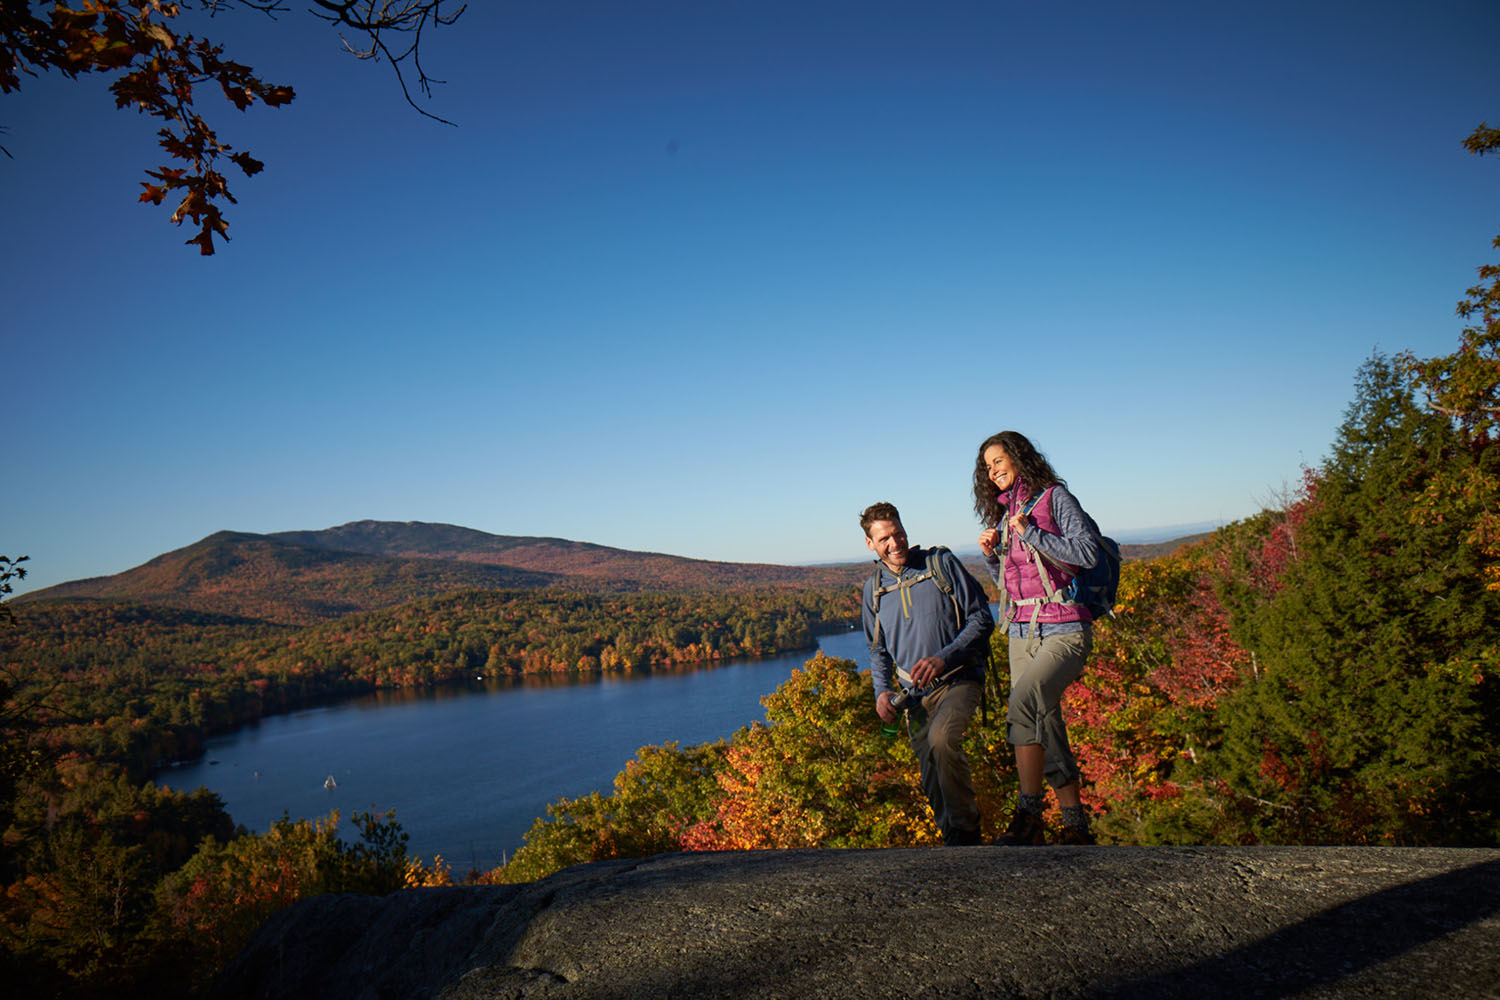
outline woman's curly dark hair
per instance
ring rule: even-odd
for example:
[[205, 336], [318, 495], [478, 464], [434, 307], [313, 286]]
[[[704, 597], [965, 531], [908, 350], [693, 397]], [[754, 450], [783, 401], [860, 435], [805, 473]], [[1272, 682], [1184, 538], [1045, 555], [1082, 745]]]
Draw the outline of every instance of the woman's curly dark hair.
[[978, 448], [973, 479], [974, 510], [983, 524], [988, 527], [997, 526], [1007, 513], [998, 499], [996, 486], [990, 481], [988, 468], [984, 460], [984, 451], [997, 444], [1003, 449], [1029, 494], [1034, 496], [1054, 485], [1066, 485], [1065, 481], [1059, 478], [1048, 461], [1023, 434], [1013, 431], [1002, 431], [985, 439]]

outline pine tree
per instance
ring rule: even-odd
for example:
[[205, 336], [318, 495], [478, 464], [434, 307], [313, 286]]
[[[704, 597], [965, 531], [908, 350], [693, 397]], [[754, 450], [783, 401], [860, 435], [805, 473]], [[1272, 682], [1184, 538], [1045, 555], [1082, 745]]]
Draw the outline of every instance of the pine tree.
[[1237, 594], [1236, 638], [1257, 655], [1255, 674], [1220, 704], [1225, 737], [1211, 765], [1248, 813], [1248, 839], [1300, 842], [1457, 844], [1493, 841], [1497, 830], [1495, 760], [1487, 734], [1496, 719], [1485, 690], [1494, 686], [1493, 623], [1500, 620], [1500, 596], [1483, 588], [1479, 555], [1459, 522], [1411, 517], [1414, 504], [1434, 478], [1472, 460], [1449, 419], [1417, 404], [1409, 376], [1383, 356], [1372, 357], [1360, 370], [1355, 397], [1329, 457], [1310, 478], [1304, 497], [1289, 513], [1284, 565], [1260, 600], [1243, 587]]

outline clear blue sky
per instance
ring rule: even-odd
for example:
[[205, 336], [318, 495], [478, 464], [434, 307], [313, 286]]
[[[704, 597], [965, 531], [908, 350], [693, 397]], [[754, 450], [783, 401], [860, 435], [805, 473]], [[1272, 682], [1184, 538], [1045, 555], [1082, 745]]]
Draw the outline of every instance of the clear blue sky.
[[42, 78], [0, 101], [11, 160], [0, 159], [4, 484], [0, 494], [0, 554], [32, 556], [23, 590], [123, 570], [221, 529], [261, 532], [323, 528], [363, 518], [449, 522], [500, 534], [548, 535], [703, 558], [794, 563], [866, 558], [856, 514], [875, 499], [898, 503], [915, 542], [973, 545], [968, 481], [978, 441], [1005, 427], [1031, 435], [1107, 531], [1131, 539], [1164, 527], [1239, 519], [1267, 504], [1325, 454], [1370, 352], [1449, 353], [1462, 327], [1453, 310], [1500, 230], [1500, 164], [1468, 155], [1460, 143], [1479, 122], [1500, 123], [1500, 4], [1475, 2], [1198, 3], [586, 2], [474, 2], [456, 30], [431, 36], [424, 61], [446, 84], [428, 106], [460, 127], [429, 122], [405, 107], [387, 69], [342, 57], [332, 34], [297, 9], [272, 26], [240, 13], [215, 25], [231, 54], [299, 93], [290, 107], [240, 114], [205, 94], [223, 139], [267, 162], [264, 174], [235, 182], [229, 246], [200, 259], [160, 208], [135, 203], [143, 168], [160, 164], [151, 121], [114, 108], [101, 83]]

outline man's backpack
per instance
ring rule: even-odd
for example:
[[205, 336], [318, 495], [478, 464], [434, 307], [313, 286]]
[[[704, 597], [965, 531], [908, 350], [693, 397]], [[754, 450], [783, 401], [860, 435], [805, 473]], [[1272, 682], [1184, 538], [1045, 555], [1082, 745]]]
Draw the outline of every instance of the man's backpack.
[[[947, 596], [954, 609], [956, 626], [962, 629], [965, 616], [954, 591], [954, 586], [937, 554], [950, 552], [945, 546], [934, 546], [926, 550], [926, 572], [903, 582], [908, 587], [931, 578], [942, 593]], [[871, 642], [878, 641], [880, 631], [879, 607], [881, 598], [886, 594], [900, 589], [902, 583], [886, 587], [881, 585], [882, 565], [877, 559], [870, 583], [872, 598], [871, 609], [874, 615], [875, 627]]]
[[[1119, 545], [1114, 539], [1103, 535], [1091, 515], [1083, 511], [1088, 530], [1093, 534], [1097, 542], [1098, 558], [1094, 566], [1081, 569], [1061, 591], [1053, 591], [1049, 577], [1041, 563], [1045, 561], [1055, 566], [1059, 564], [1034, 547], [1025, 545], [1038, 563], [1037, 569], [1049, 596], [1043, 601], [1077, 604], [1086, 607], [1093, 619], [1112, 617], [1117, 598], [1121, 561]], [[1029, 513], [1041, 496], [1037, 496], [1023, 508], [1023, 513]], [[1002, 521], [1002, 532], [1008, 543], [1008, 521]]]

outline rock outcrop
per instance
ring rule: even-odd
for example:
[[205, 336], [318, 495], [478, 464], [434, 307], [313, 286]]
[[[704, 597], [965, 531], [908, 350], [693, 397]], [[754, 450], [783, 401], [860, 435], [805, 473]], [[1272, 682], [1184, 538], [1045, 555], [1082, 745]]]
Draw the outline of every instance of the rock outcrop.
[[530, 885], [413, 890], [386, 897], [330, 896], [305, 901], [274, 916], [221, 979], [214, 995], [232, 998], [597, 998], [674, 997], [986, 997], [1500, 997], [1500, 850], [1368, 848], [978, 848], [680, 854], [579, 866]]

